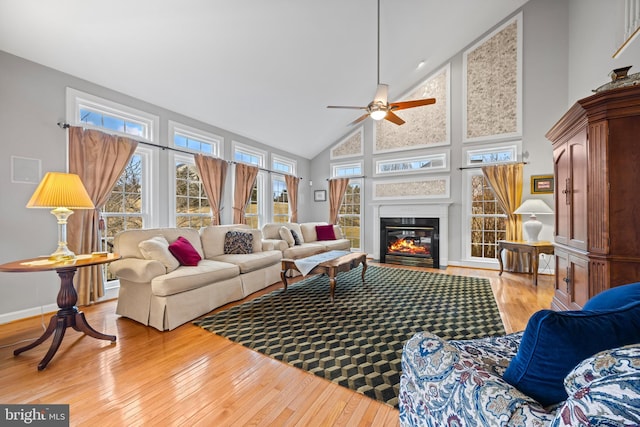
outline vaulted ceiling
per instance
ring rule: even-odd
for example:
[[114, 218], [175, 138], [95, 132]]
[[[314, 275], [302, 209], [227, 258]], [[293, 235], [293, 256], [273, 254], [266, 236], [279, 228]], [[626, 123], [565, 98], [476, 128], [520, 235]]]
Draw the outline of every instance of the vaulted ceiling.
[[[134, 0], [55, 0], [0, 0], [0, 50], [10, 53], [303, 157], [312, 158], [351, 130], [347, 125], [362, 113], [355, 110], [328, 110], [327, 105], [366, 105], [372, 100], [377, 82], [377, 0]], [[454, 55], [524, 4], [528, 0], [381, 0], [380, 79], [390, 85], [390, 99], [394, 100], [420, 82]], [[426, 61], [418, 70], [419, 61]]]

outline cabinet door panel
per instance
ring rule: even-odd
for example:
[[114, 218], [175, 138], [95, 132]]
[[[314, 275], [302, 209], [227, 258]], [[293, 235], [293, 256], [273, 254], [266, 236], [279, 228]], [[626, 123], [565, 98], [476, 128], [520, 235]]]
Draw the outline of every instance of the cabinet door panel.
[[554, 253], [555, 261], [555, 292], [552, 305], [555, 310], [567, 310], [569, 305], [569, 290], [567, 281], [569, 273], [568, 266], [569, 266], [568, 255], [567, 253], [556, 248]]
[[564, 144], [554, 150], [554, 157], [555, 181], [554, 186], [555, 196], [555, 242], [561, 244], [568, 245], [570, 232], [569, 222], [570, 206], [571, 200], [570, 195], [567, 191], [570, 178], [570, 165], [568, 151]]
[[587, 238], [588, 234], [587, 211], [588, 202], [587, 195], [587, 176], [588, 168], [587, 163], [586, 128], [568, 142], [568, 146], [570, 161], [570, 188], [569, 188], [571, 199], [569, 218], [570, 233], [569, 238], [569, 246], [585, 250], [587, 249]]
[[589, 298], [589, 263], [587, 259], [580, 258], [571, 254], [569, 257], [569, 271], [571, 272], [570, 283], [570, 289], [571, 291], [569, 305], [569, 310], [580, 310], [585, 305]]

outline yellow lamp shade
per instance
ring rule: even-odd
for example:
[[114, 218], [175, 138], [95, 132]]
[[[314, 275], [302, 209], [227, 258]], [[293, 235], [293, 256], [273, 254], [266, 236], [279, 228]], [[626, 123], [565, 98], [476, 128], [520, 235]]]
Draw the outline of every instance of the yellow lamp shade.
[[26, 206], [28, 208], [60, 208], [62, 207], [70, 209], [94, 209], [95, 207], [80, 178], [77, 174], [54, 172], [47, 172], [45, 176], [36, 189]]

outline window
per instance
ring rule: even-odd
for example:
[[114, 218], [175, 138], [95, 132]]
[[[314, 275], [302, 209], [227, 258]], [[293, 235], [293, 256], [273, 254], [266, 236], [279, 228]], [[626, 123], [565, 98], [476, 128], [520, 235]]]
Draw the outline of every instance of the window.
[[448, 170], [448, 157], [446, 153], [440, 153], [438, 154], [417, 156], [408, 158], [382, 160], [378, 160], [375, 162], [376, 170], [376, 174], [403, 174], [409, 172], [431, 172], [436, 170], [440, 171], [444, 170]]
[[[266, 211], [265, 195], [269, 193], [266, 187], [266, 173], [263, 169], [258, 172], [255, 184], [245, 210], [245, 223], [249, 225], [253, 228], [258, 228], [263, 224], [266, 217], [265, 211]], [[236, 162], [251, 164], [260, 168], [264, 168], [265, 160], [267, 153], [257, 149], [240, 144], [234, 141], [233, 144], [233, 157]]]
[[357, 163], [343, 164], [338, 164], [332, 165], [332, 177], [341, 177], [358, 176], [362, 176], [362, 162]]
[[183, 125], [169, 120], [169, 140], [173, 142], [173, 146], [177, 148], [197, 153], [209, 155], [222, 158], [223, 137]]
[[272, 196], [273, 204], [272, 221], [276, 223], [285, 223], [289, 221], [289, 211], [288, 196], [286, 182], [280, 177], [272, 177], [273, 197]]
[[[149, 148], [138, 145], [137, 149], [114, 187], [101, 212], [102, 225], [101, 240], [102, 250], [112, 251], [114, 237], [119, 231], [155, 226], [155, 221], [151, 214], [157, 210], [151, 207], [154, 182], [151, 178], [152, 163], [157, 163], [157, 155]], [[72, 125], [83, 126], [129, 137], [135, 140], [153, 142], [158, 134], [159, 118], [151, 114], [86, 93], [67, 87], [66, 98], [67, 121]], [[105, 265], [103, 269], [107, 289], [117, 286], [117, 282]]]
[[290, 159], [276, 155], [272, 155], [272, 164], [271, 169], [274, 171], [280, 172], [284, 174], [295, 175], [296, 173], [296, 168], [297, 164], [295, 160]]
[[159, 119], [158, 117], [136, 109], [69, 88], [67, 88], [67, 118], [71, 124], [104, 130], [130, 137], [137, 140], [153, 141], [157, 132]]
[[[104, 228], [101, 233], [101, 250], [112, 252], [113, 240], [118, 232], [129, 229], [139, 229], [144, 228], [148, 221], [148, 215], [149, 211], [145, 189], [148, 188], [148, 176], [147, 172], [150, 155], [149, 150], [141, 150], [133, 155], [113, 189], [101, 212], [102, 223]], [[107, 282], [116, 278], [105, 268]]]
[[208, 199], [205, 192], [193, 159], [183, 156], [175, 155], [175, 223], [177, 227], [192, 228], [199, 229], [205, 226], [211, 225], [211, 211]]
[[506, 239], [506, 216], [496, 199], [494, 194], [487, 182], [482, 173], [478, 174], [476, 173], [471, 176], [471, 214], [470, 218], [471, 224], [471, 257], [476, 258], [485, 258], [493, 260], [496, 256], [496, 241]]
[[339, 212], [339, 218], [338, 223], [345, 237], [351, 241], [351, 249], [356, 250], [361, 249], [361, 195], [362, 179], [350, 179], [349, 184], [346, 190]]
[[[463, 226], [465, 241], [465, 253], [468, 260], [483, 263], [489, 262], [496, 263], [496, 241], [506, 239], [506, 222], [507, 216], [498, 203], [492, 190], [479, 167], [465, 170], [466, 179], [465, 190], [463, 201], [466, 213]], [[516, 161], [521, 148], [521, 142], [511, 142], [513, 143], [498, 144], [487, 147], [477, 148], [472, 147], [465, 150], [464, 155], [467, 166], [479, 166]]]

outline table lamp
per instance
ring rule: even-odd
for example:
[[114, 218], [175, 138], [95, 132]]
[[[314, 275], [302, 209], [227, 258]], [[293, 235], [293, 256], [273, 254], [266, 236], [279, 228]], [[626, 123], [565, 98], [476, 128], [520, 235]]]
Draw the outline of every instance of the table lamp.
[[530, 214], [530, 219], [523, 223], [523, 227], [527, 235], [527, 243], [534, 243], [538, 242], [538, 237], [542, 227], [542, 223], [536, 218], [536, 214], [553, 214], [552, 209], [543, 201], [539, 199], [527, 199], [513, 212], [516, 214]]
[[95, 207], [84, 186], [79, 176], [75, 174], [55, 172], [48, 172], [44, 177], [36, 189], [26, 206], [28, 208], [52, 208], [51, 213], [58, 219], [58, 246], [56, 251], [50, 255], [49, 259], [54, 260], [61, 260], [74, 259], [75, 255], [67, 246], [67, 240], [66, 227], [68, 217], [73, 213], [73, 209], [94, 209]]

